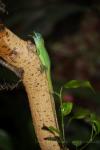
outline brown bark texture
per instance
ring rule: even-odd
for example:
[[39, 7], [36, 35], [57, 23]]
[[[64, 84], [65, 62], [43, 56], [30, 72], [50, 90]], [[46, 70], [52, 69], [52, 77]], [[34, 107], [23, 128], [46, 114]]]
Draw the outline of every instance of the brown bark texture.
[[21, 76], [22, 81], [27, 93], [29, 101], [29, 103], [31, 111], [32, 119], [35, 130], [38, 140], [39, 143], [42, 150], [60, 150], [59, 144], [55, 141], [46, 140], [46, 138], [50, 137], [54, 137], [54, 135], [48, 131], [43, 129], [44, 124], [46, 127], [53, 126], [54, 128], [58, 128], [56, 115], [54, 115], [52, 103], [53, 98], [50, 92], [49, 91], [47, 78], [45, 72], [44, 73], [41, 69], [41, 63], [39, 58], [36, 52], [36, 50], [35, 46], [31, 42], [22, 40], [3, 25], [1, 23], [0, 28], [0, 57], [7, 63], [12, 67], [13, 67], [19, 71]]

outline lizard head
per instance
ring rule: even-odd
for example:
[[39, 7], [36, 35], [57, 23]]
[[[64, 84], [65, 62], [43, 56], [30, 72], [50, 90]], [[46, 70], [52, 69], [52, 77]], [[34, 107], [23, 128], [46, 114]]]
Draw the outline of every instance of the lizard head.
[[36, 44], [37, 48], [39, 48], [43, 46], [44, 45], [44, 41], [42, 35], [40, 33], [34, 32], [34, 36], [33, 36], [35, 44]]

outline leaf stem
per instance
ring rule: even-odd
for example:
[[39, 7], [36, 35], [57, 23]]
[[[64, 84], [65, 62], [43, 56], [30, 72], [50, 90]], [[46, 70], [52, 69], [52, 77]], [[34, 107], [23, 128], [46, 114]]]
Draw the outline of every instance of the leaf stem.
[[[60, 110], [61, 112], [61, 120], [62, 132], [63, 145], [65, 145], [65, 138], [64, 125], [64, 117], [61, 110], [61, 109]], [[63, 87], [61, 87], [59, 96], [60, 100], [60, 108], [61, 108], [63, 107], [62, 106], [62, 93]]]

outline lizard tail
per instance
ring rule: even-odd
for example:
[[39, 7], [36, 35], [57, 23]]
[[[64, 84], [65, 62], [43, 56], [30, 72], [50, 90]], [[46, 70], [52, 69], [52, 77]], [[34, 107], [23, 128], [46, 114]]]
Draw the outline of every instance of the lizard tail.
[[48, 75], [47, 73], [48, 79], [48, 85], [49, 83], [48, 87], [49, 86], [50, 93], [53, 93], [53, 89], [51, 77], [50, 69], [48, 69]]

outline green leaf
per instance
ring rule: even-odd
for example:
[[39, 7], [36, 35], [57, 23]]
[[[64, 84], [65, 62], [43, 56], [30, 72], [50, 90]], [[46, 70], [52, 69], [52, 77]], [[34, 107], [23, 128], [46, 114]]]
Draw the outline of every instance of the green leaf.
[[51, 126], [47, 128], [49, 129], [49, 130], [56, 133], [60, 135], [60, 133], [59, 129], [55, 128]]
[[94, 129], [95, 133], [97, 133], [97, 129], [94, 123], [92, 123], [93, 131]]
[[83, 119], [90, 115], [90, 114], [89, 110], [79, 107], [80, 108], [77, 108], [76, 112], [74, 114], [74, 118], [77, 119]]
[[48, 137], [44, 138], [45, 140], [54, 141], [59, 141], [59, 137], [55, 136], [56, 137]]
[[92, 124], [93, 122], [94, 126], [94, 130], [98, 135], [100, 132], [100, 118], [99, 118], [93, 113], [91, 113], [90, 120]]
[[79, 80], [81, 81], [77, 80], [72, 80], [68, 82], [63, 86], [66, 88], [77, 88], [82, 87], [87, 88], [85, 87], [90, 88], [94, 93], [94, 90], [89, 81], [85, 80], [86, 81]]
[[82, 141], [78, 140], [74, 140], [73, 142], [72, 140], [72, 144], [77, 147], [81, 146], [82, 145]]
[[95, 125], [97, 130], [97, 134], [99, 134], [100, 132], [100, 121], [95, 120], [94, 122], [94, 126]]
[[61, 107], [61, 112], [63, 116], [65, 116], [71, 113], [73, 107], [73, 103], [71, 102], [65, 102], [67, 103], [63, 103]]
[[59, 129], [55, 128], [52, 126], [47, 127], [47, 126], [44, 125], [42, 129], [47, 130], [54, 134], [56, 133], [60, 135], [60, 133]]

